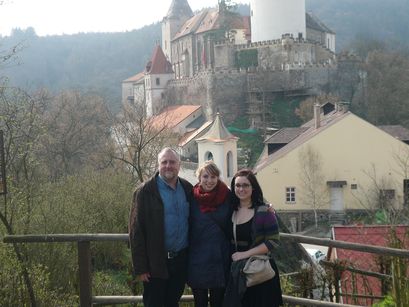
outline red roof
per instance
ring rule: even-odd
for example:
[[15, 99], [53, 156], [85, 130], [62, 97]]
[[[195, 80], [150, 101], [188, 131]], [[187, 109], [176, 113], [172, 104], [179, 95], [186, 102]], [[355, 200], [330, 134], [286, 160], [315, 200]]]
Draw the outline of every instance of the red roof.
[[166, 58], [161, 47], [157, 45], [154, 50], [151, 60], [147, 63], [146, 68], [146, 73], [153, 74], [168, 74], [173, 73], [172, 66], [171, 64]]
[[123, 82], [127, 82], [132, 83], [140, 81], [144, 78], [144, 72], [141, 72], [137, 74], [124, 80]]
[[[386, 225], [364, 225], [360, 226], [333, 226], [333, 239], [348, 242], [379, 246], [389, 247], [389, 239], [391, 234], [392, 226]], [[382, 296], [381, 286], [381, 282], [379, 278], [353, 273], [349, 271], [343, 271], [341, 279], [341, 292], [343, 299], [343, 303], [350, 304], [356, 304], [348, 294], [355, 293], [362, 295]], [[352, 266], [357, 269], [386, 274], [380, 270], [379, 256], [375, 254], [337, 248], [330, 248], [328, 253], [331, 260], [337, 259], [345, 261], [347, 266]], [[403, 242], [404, 247], [409, 248], [409, 226], [398, 225], [400, 226], [394, 226], [398, 238]], [[366, 306], [370, 306], [375, 302], [371, 299], [358, 298], [359, 305]]]
[[151, 124], [153, 128], [159, 129], [165, 126], [168, 128], [173, 129], [189, 116], [196, 111], [202, 107], [199, 105], [172, 105], [164, 109], [161, 113], [150, 118]]

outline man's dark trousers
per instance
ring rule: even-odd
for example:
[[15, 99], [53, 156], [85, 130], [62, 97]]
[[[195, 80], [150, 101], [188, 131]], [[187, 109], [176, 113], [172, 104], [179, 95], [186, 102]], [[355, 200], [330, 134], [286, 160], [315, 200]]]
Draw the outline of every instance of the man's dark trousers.
[[187, 277], [187, 253], [185, 249], [175, 257], [167, 260], [167, 266], [169, 274], [169, 279], [151, 278], [149, 282], [143, 282], [144, 290], [143, 297], [144, 307], [179, 307], [179, 301], [183, 293]]

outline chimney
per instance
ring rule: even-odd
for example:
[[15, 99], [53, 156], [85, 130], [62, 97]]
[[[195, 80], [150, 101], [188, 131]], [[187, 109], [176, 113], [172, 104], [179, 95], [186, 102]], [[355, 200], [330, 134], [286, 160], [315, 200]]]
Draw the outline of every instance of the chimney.
[[321, 108], [320, 104], [316, 103], [318, 104], [314, 104], [313, 109], [314, 107], [314, 125], [315, 129], [318, 129], [320, 126], [320, 116]]

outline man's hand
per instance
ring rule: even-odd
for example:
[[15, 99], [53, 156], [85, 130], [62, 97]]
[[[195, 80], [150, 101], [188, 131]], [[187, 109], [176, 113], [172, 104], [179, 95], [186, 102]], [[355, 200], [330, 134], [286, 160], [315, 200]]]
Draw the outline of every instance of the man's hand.
[[145, 282], [149, 282], [150, 277], [150, 273], [144, 273], [137, 276], [137, 277], [140, 281]]

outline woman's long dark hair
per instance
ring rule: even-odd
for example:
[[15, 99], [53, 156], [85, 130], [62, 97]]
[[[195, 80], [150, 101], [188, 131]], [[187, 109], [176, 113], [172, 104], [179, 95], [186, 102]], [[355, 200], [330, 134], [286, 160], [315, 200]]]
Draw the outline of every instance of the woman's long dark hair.
[[237, 172], [234, 176], [231, 182], [231, 189], [232, 193], [231, 197], [231, 201], [234, 210], [237, 210], [238, 206], [240, 202], [239, 198], [236, 196], [235, 191], [235, 182], [237, 177], [246, 177], [249, 181], [252, 187], [252, 194], [251, 196], [252, 204], [250, 208], [255, 208], [253, 207], [258, 206], [264, 203], [263, 200], [263, 194], [260, 186], [253, 172], [249, 169], [242, 169]]

